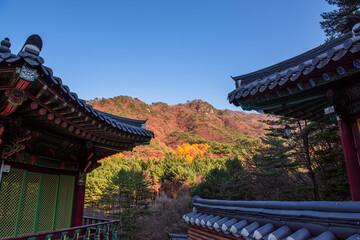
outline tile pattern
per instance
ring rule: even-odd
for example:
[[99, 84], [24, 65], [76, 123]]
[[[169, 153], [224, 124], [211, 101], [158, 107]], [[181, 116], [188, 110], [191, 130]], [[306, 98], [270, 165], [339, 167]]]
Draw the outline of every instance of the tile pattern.
[[218, 233], [219, 237], [223, 238], [226, 234], [231, 239], [255, 239], [274, 240], [278, 239], [297, 240], [351, 240], [360, 239], [360, 202], [291, 202], [269, 201], [230, 201], [203, 199], [199, 197], [194, 197], [193, 200], [194, 211], [183, 216], [182, 219], [188, 224], [190, 229], [188, 233], [189, 239], [200, 239], [201, 231], [205, 231], [207, 235]]
[[328, 42], [320, 46], [302, 54], [274, 65], [248, 74], [232, 77], [235, 82], [236, 89], [228, 94], [228, 101], [237, 105], [237, 102], [259, 95], [269, 92], [274, 92], [279, 88], [290, 82], [295, 84], [301, 81], [302, 76], [305, 76], [325, 68], [330, 64], [341, 59], [344, 59], [351, 55], [357, 54], [360, 50], [360, 25], [358, 24], [354, 26], [353, 31], [348, 33], [337, 39]]

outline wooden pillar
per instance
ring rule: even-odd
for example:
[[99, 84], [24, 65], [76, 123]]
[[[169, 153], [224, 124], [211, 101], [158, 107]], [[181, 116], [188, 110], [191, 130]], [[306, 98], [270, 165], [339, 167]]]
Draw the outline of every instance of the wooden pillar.
[[86, 174], [84, 173], [79, 173], [76, 178], [76, 183], [74, 190], [73, 206], [72, 215], [72, 222], [71, 226], [74, 227], [83, 225], [83, 216], [84, 208], [85, 192]]
[[358, 124], [356, 119], [349, 119], [345, 120], [339, 120], [338, 125], [339, 123], [340, 134], [342, 142], [347, 171], [351, 193], [353, 201], [360, 201], [360, 163], [359, 159], [360, 153], [360, 137]]

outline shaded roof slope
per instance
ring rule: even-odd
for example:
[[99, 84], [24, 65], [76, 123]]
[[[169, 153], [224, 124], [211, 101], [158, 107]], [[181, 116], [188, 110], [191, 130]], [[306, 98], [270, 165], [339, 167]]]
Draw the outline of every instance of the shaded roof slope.
[[120, 117], [103, 112], [97, 110], [78, 97], [76, 93], [72, 92], [67, 85], [63, 84], [62, 79], [53, 75], [53, 70], [50, 68], [44, 65], [44, 59], [39, 55], [42, 47], [42, 41], [39, 35], [31, 35], [28, 39], [24, 46], [17, 55], [11, 53], [10, 48], [11, 44], [8, 38], [6, 38], [1, 42], [0, 51], [0, 64], [10, 63], [13, 64], [26, 64], [37, 70], [37, 72], [49, 87], [55, 90], [57, 94], [68, 101], [81, 112], [87, 116], [113, 129], [140, 136], [154, 137], [153, 132], [145, 129], [143, 125], [146, 121], [142, 120], [138, 120]]
[[262, 77], [270, 75], [276, 72], [278, 72], [294, 67], [318, 56], [343, 43], [347, 40], [353, 37], [353, 34], [349, 32], [341, 37], [328, 42], [319, 46], [299, 55], [268, 67], [246, 74], [234, 77], [231, 77], [235, 80], [241, 80], [243, 84], [247, 84]]
[[198, 197], [193, 197], [193, 204], [195, 211], [184, 215], [183, 219], [186, 223], [212, 231], [220, 232], [225, 234], [247, 239], [269, 239], [274, 240], [279, 239], [308, 240], [306, 239], [327, 240], [342, 240], [359, 239], [360, 225], [360, 202], [290, 202], [268, 201], [229, 201], [205, 199]]
[[123, 117], [107, 113], [102, 111], [97, 111], [100, 112], [102, 114], [106, 115], [106, 116], [119, 122], [121, 122], [125, 124], [133, 126], [142, 128], [146, 122], [148, 120], [139, 120]]
[[[258, 96], [260, 96], [265, 93], [274, 93], [278, 90], [291, 83], [295, 84], [304, 80], [304, 79], [312, 74], [321, 74], [323, 69], [335, 62], [348, 57], [352, 57], [360, 51], [360, 23], [354, 26], [353, 31], [348, 33], [337, 39], [328, 42], [322, 45], [304, 53], [269, 67], [250, 73], [234, 77], [236, 89], [228, 94], [229, 102], [238, 105], [241, 101]], [[328, 80], [329, 76], [325, 76], [325, 80]], [[356, 63], [354, 61], [355, 67], [358, 67]], [[291, 93], [291, 88], [289, 92]]]

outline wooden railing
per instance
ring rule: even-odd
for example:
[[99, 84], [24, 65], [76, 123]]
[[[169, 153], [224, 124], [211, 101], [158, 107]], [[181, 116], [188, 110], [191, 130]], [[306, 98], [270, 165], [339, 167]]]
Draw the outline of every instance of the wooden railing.
[[83, 225], [88, 225], [93, 224], [107, 222], [112, 220], [110, 219], [98, 218], [96, 217], [83, 216]]
[[102, 239], [109, 240], [113, 240], [117, 239], [117, 229], [120, 222], [119, 220], [111, 220], [95, 218], [88, 217], [84, 217], [84, 222], [93, 221], [99, 221], [94, 224], [90, 224], [77, 227], [70, 228], [53, 231], [49, 232], [45, 232], [28, 235], [6, 238], [6, 240], [49, 240], [53, 239], [68, 240], [104, 240]]

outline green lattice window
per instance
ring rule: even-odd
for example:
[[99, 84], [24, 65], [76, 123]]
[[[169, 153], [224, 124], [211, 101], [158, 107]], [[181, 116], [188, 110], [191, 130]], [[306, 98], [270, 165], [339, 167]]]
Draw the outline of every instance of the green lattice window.
[[75, 179], [75, 176], [61, 175], [52, 175], [48, 174], [31, 172], [17, 169], [11, 169], [11, 172], [3, 177], [0, 190], [0, 238], [22, 235], [59, 229], [70, 227]]

